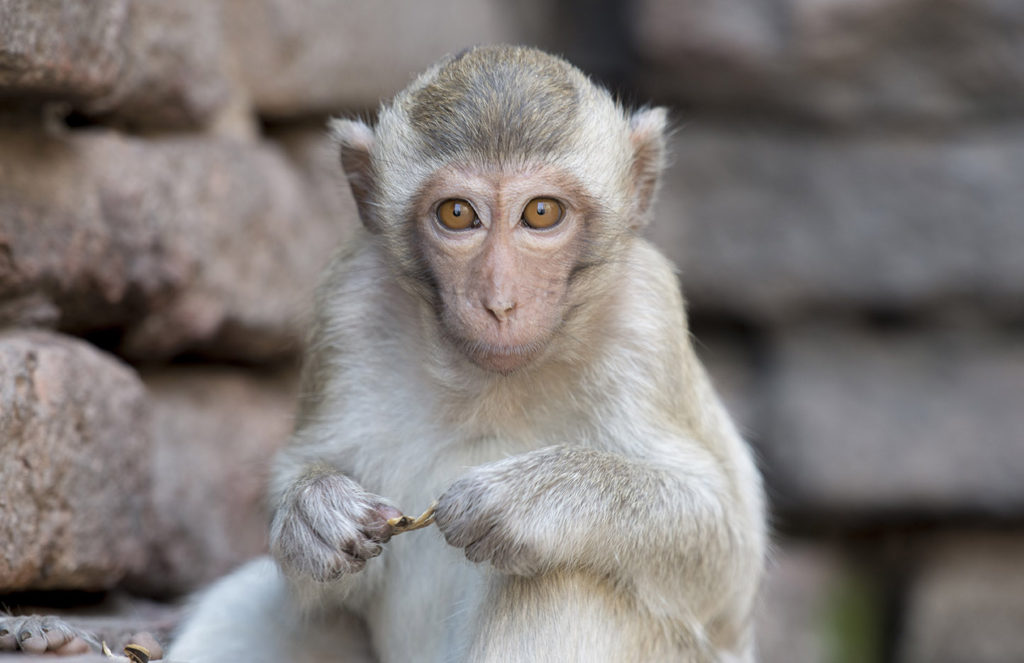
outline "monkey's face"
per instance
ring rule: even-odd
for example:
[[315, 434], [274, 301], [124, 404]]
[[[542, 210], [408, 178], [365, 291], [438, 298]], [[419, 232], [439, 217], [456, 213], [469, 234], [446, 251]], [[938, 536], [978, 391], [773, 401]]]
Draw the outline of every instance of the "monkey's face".
[[587, 209], [587, 198], [570, 178], [539, 168], [522, 171], [444, 169], [425, 185], [417, 210], [417, 222], [424, 259], [437, 289], [437, 312], [445, 337], [478, 366], [507, 375], [540, 356], [562, 322], [569, 307], [570, 276], [578, 260]]

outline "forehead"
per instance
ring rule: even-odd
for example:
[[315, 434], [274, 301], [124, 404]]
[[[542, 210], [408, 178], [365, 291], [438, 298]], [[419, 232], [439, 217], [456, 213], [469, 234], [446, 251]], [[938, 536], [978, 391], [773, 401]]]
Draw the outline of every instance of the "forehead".
[[430, 204], [438, 198], [469, 197], [474, 203], [483, 201], [498, 202], [502, 199], [517, 203], [523, 199], [541, 196], [550, 196], [562, 199], [574, 205], [582, 206], [587, 202], [588, 196], [586, 189], [573, 174], [553, 165], [530, 161], [516, 167], [475, 167], [471, 165], [445, 166], [432, 173], [423, 183], [417, 192], [416, 198], [420, 204]]
[[557, 58], [533, 51], [476, 49], [455, 58], [440, 68], [431, 82], [412, 93], [407, 106], [412, 127], [421, 140], [427, 153], [443, 158], [451, 158], [463, 154], [474, 154], [497, 163], [514, 156], [554, 154], [568, 149], [579, 120], [579, 79], [583, 77], [567, 63]]

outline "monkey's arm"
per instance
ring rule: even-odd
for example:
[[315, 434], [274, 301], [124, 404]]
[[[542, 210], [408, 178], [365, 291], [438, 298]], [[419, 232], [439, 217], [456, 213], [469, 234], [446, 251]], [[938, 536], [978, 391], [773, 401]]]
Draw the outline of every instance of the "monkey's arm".
[[656, 597], [654, 602], [685, 601], [689, 610], [707, 615], [729, 599], [734, 586], [742, 586], [755, 570], [758, 543], [747, 534], [753, 530], [747, 515], [738, 504], [725, 473], [711, 455], [696, 449], [684, 455], [679, 466], [656, 465], [617, 454], [583, 447], [554, 446], [474, 468], [451, 486], [438, 502], [435, 519], [449, 544], [463, 548], [470, 561], [490, 561], [499, 571], [516, 575], [535, 575], [564, 568], [582, 568], [623, 582], [644, 597]]

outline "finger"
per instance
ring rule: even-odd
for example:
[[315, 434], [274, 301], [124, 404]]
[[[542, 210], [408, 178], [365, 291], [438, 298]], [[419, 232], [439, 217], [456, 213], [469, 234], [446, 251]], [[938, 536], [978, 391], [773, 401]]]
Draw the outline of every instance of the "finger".
[[343, 553], [359, 561], [364, 561], [380, 555], [384, 549], [382, 545], [368, 537], [366, 538], [353, 540], [350, 544], [343, 549]]
[[43, 634], [46, 641], [48, 650], [54, 651], [58, 650], [73, 639], [76, 636], [67, 629], [49, 627], [44, 625], [43, 628]]
[[1, 626], [0, 627], [0, 651], [16, 651], [18, 647], [15, 634], [10, 630], [13, 624], [8, 622]]
[[387, 543], [395, 532], [395, 527], [393, 523], [404, 518], [400, 510], [390, 505], [382, 503], [376, 503], [361, 524], [366, 537], [378, 543]]
[[18, 629], [17, 634], [19, 647], [26, 652], [36, 654], [46, 652], [48, 645], [47, 640], [43, 633], [42, 629], [38, 622], [25, 620]]
[[80, 637], [74, 636], [62, 646], [54, 650], [56, 654], [63, 656], [82, 654], [90, 653], [92, 649], [88, 643]]

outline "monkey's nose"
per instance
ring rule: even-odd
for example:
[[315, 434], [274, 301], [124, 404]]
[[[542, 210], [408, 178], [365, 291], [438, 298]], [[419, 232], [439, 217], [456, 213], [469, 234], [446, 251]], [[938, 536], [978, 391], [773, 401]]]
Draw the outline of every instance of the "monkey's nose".
[[516, 308], [516, 303], [512, 302], [492, 302], [485, 304], [485, 306], [489, 313], [500, 323], [505, 323], [512, 315]]

